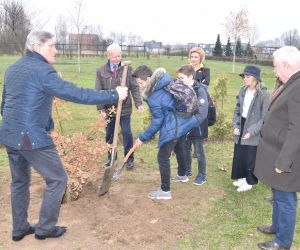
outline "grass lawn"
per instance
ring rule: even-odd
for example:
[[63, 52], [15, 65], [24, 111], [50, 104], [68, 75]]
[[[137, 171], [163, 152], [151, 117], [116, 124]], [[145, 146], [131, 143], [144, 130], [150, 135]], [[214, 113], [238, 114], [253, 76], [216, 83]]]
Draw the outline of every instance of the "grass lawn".
[[[264, 196], [270, 194], [270, 188], [260, 184], [256, 185], [250, 192], [237, 193], [230, 179], [233, 148], [233, 141], [218, 142], [209, 140], [204, 144], [207, 156], [207, 167], [208, 181], [204, 186], [194, 188], [205, 188], [214, 195], [206, 197], [209, 205], [204, 207], [198, 200], [192, 200], [187, 209], [177, 208], [172, 208], [185, 215], [187, 222], [192, 224], [195, 228], [194, 232], [186, 236], [182, 241], [178, 242], [178, 249], [255, 249], [258, 242], [272, 239], [256, 232], [256, 226], [264, 224], [268, 225], [271, 221], [271, 204], [263, 200]], [[83, 57], [81, 61], [81, 74], [77, 73], [76, 59], [58, 58], [55, 67], [67, 80], [74, 82], [83, 87], [94, 88], [96, 68], [107, 60], [102, 57]], [[211, 71], [211, 82], [208, 90], [212, 92], [214, 82], [219, 75], [225, 74], [229, 79], [227, 100], [225, 104], [225, 110], [227, 114], [227, 118], [230, 122], [235, 102], [235, 96], [237, 95], [242, 82], [238, 74], [242, 72], [245, 65], [237, 62], [234, 69], [236, 73], [232, 73], [232, 62], [206, 61], [206, 65]], [[86, 131], [98, 116], [95, 106], [80, 105], [68, 103], [62, 108], [72, 112], [73, 121], [63, 121], [62, 125], [67, 134], [71, 134], [77, 131]], [[153, 68], [164, 66], [173, 78], [178, 67], [189, 62], [187, 58], [175, 57], [153, 57], [149, 60], [143, 57], [137, 58], [123, 58], [123, 60], [131, 59], [133, 68], [145, 63]], [[145, 162], [145, 171], [151, 169], [157, 170], [156, 153], [156, 140], [144, 145], [136, 155], [136, 161]], [[262, 73], [261, 77], [270, 92], [274, 84], [275, 78], [272, 67], [261, 66]], [[2, 93], [4, 71], [9, 65], [18, 59], [18, 57], [1, 56], [0, 61], [0, 88]], [[132, 117], [132, 126], [134, 138], [142, 131], [141, 121], [148, 113], [138, 114], [135, 110]], [[4, 148], [0, 148], [0, 173], [8, 170], [8, 162]], [[300, 248], [299, 238], [300, 228], [297, 224], [294, 240], [293, 249]], [[194, 159], [193, 164], [193, 172], [195, 173], [197, 167]], [[207, 209], [205, 216], [201, 216], [203, 209]], [[175, 165], [175, 157], [172, 157], [172, 166]], [[176, 168], [172, 167], [172, 174], [176, 173]], [[298, 212], [298, 222], [300, 213]]]

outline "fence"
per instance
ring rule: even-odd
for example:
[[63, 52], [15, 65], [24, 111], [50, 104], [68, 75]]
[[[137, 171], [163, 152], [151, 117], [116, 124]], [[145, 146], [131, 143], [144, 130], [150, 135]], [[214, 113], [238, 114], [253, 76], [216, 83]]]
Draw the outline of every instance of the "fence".
[[[190, 44], [184, 45], [170, 45], [162, 46], [158, 48], [149, 48], [144, 45], [121, 45], [122, 51], [124, 56], [135, 56], [137, 57], [142, 56], [144, 57], [152, 55], [163, 55], [172, 56], [174, 55], [179, 56], [186, 57], [191, 47], [198, 46], [203, 48], [207, 56], [211, 56], [214, 49], [215, 44]], [[80, 44], [78, 49], [78, 44], [63, 44], [57, 43], [56, 47], [58, 51], [58, 55], [71, 57], [77, 55], [79, 50], [81, 56], [105, 56], [106, 54], [107, 45], [95, 44]], [[273, 52], [279, 47], [264, 47], [252, 46], [253, 54], [253, 59], [259, 60], [262, 59], [271, 59]], [[7, 54], [19, 54], [23, 52], [20, 49], [20, 45], [16, 43], [0, 43], [0, 55]], [[223, 45], [223, 49], [225, 49], [225, 45]], [[223, 58], [226, 60], [224, 56]]]
[[[77, 44], [56, 44], [56, 49], [58, 50], [58, 54], [64, 56], [70, 56], [77, 55], [79, 50], [81, 56], [102, 56], [106, 55], [106, 53], [107, 45], [91, 44], [79, 44], [79, 49]], [[126, 45], [121, 45], [123, 55], [130, 56], [138, 56], [136, 57], [142, 56], [146, 57], [147, 50], [146, 46]]]

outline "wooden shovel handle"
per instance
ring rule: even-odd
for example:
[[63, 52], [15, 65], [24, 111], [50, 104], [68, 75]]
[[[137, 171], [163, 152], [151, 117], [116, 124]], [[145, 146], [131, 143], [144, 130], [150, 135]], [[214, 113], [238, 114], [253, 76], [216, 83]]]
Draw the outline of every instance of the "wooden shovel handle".
[[128, 159], [138, 146], [138, 143], [135, 143], [134, 145], [126, 155], [123, 162], [126, 163]]
[[[113, 149], [117, 147], [117, 142], [119, 130], [120, 116], [121, 118], [122, 105], [123, 101], [119, 99], [116, 113], [115, 124], [114, 130], [113, 145], [112, 147]], [[121, 82], [121, 87], [127, 86], [126, 85], [126, 84], [128, 68], [130, 64], [130, 62], [127, 62], [124, 64], [122, 77]]]

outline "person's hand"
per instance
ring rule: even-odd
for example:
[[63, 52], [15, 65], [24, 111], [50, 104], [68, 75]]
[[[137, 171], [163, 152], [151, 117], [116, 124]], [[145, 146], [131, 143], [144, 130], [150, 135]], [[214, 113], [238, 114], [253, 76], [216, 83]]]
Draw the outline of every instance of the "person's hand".
[[139, 147], [144, 143], [138, 138], [135, 142], [138, 146]]
[[118, 86], [116, 89], [116, 92], [117, 90], [119, 96], [119, 100], [123, 100], [127, 98], [128, 92], [128, 88], [126, 87], [122, 87]]
[[242, 139], [249, 139], [251, 136], [249, 132], [247, 132]]
[[237, 128], [236, 127], [233, 131], [233, 134], [237, 136], [241, 135], [240, 134], [240, 130]]
[[140, 112], [144, 112], [144, 109], [142, 105], [140, 106], [136, 109]]
[[106, 119], [107, 115], [105, 111], [101, 110], [100, 113], [100, 115], [104, 118], [102, 119]]
[[277, 168], [275, 168], [276, 173], [280, 173], [278, 174], [285, 172]]
[[211, 97], [211, 99], [215, 107], [217, 104], [217, 102], [215, 98], [213, 97]]

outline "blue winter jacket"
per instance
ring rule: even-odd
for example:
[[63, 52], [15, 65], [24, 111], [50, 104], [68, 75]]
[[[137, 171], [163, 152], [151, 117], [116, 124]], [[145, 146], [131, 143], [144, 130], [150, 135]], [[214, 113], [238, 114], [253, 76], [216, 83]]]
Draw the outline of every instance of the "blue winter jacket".
[[20, 59], [8, 68], [5, 74], [4, 81], [3, 96], [1, 106], [2, 123], [0, 129], [0, 143], [16, 149], [27, 150], [45, 147], [53, 144], [52, 138], [48, 133], [54, 126], [51, 116], [53, 96], [72, 102], [84, 104], [103, 104], [116, 103], [118, 100], [118, 95], [116, 91], [98, 91], [76, 87], [73, 83], [66, 81], [59, 77], [55, 69], [38, 53], [28, 51], [25, 56]]
[[159, 81], [155, 82], [151, 88], [151, 90], [145, 100], [149, 107], [152, 117], [151, 123], [148, 127], [143, 133], [139, 135], [139, 139], [144, 142], [152, 139], [157, 132], [160, 131], [160, 134], [158, 142], [158, 148], [169, 142], [179, 137], [184, 135], [199, 124], [195, 116], [185, 117], [176, 114], [175, 109], [176, 104], [173, 96], [163, 88], [170, 83], [171, 79], [167, 74], [163, 74]]

